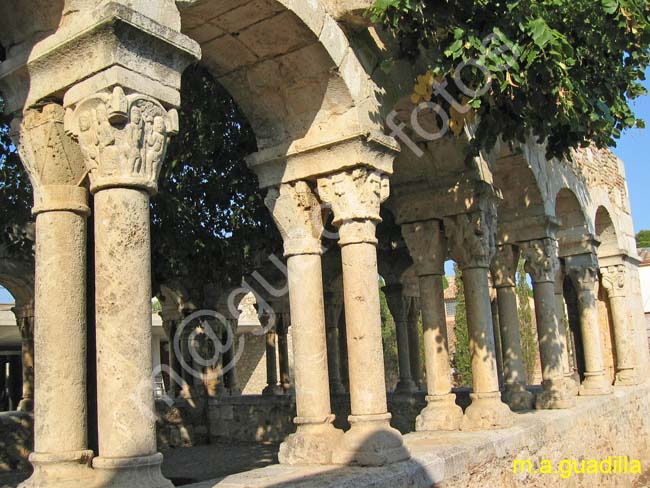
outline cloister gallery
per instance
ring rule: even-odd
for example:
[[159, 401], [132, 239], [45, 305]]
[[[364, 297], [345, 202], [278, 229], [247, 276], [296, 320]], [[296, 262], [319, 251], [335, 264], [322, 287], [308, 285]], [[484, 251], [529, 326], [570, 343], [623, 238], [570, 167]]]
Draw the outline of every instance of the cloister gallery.
[[[0, 3], [1, 17], [11, 19], [0, 32], [5, 58], [0, 64], [0, 87], [7, 112], [13, 114], [12, 138], [34, 187], [35, 269], [2, 255], [0, 280], [16, 297], [15, 313], [22, 334], [23, 394], [19, 409], [33, 412], [33, 475], [20, 487], [171, 487], [163, 476], [157, 442], [179, 443], [213, 439], [281, 441], [276, 465], [193, 485], [197, 487], [282, 486], [475, 486], [483, 483], [510, 486], [517, 480], [539, 487], [539, 474], [519, 479], [510, 468], [515, 457], [603, 457], [614, 452], [649, 459], [648, 337], [641, 304], [637, 255], [623, 163], [607, 149], [580, 148], [563, 160], [547, 158], [544, 145], [532, 140], [515, 147], [504, 144], [467, 161], [465, 149], [472, 136], [471, 124], [460, 134], [433, 139], [421, 135], [435, 127], [435, 117], [413, 118], [412, 84], [419, 71], [406, 63], [389, 73], [379, 68], [386, 40], [363, 14], [371, 2], [323, 0], [32, 0]], [[254, 290], [215, 289], [208, 325], [215, 343], [225, 336], [229, 345], [216, 363], [193, 369], [189, 344], [197, 330], [185, 326], [198, 311], [187, 291], [173, 283], [161, 284], [161, 316], [170, 344], [166, 408], [153, 401], [150, 196], [155, 194], [169, 139], [178, 131], [181, 74], [192, 63], [200, 63], [232, 95], [254, 130], [258, 150], [246, 158], [284, 242], [284, 258], [267, 263], [266, 285]], [[453, 388], [443, 294], [444, 263], [450, 259], [462, 270], [471, 356], [472, 391]], [[532, 281], [542, 385], [526, 385], [514, 280], [520, 256]], [[397, 330], [399, 382], [393, 393], [386, 390], [380, 319], [379, 274]], [[246, 395], [251, 354], [266, 364], [264, 395]], [[205, 400], [207, 418], [199, 423], [183, 413]], [[207, 385], [207, 397], [193, 398], [195, 384]], [[377, 229], [384, 216], [398, 236]], [[93, 358], [86, 347], [89, 333], [96, 342]], [[87, 247], [89, 231], [93, 234], [90, 261]], [[251, 347], [237, 350], [244, 337]]]

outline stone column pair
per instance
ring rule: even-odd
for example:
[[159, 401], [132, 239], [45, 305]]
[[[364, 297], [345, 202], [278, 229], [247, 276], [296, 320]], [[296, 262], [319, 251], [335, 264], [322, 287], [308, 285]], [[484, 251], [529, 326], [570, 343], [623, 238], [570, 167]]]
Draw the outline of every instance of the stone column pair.
[[495, 256], [492, 261], [491, 270], [493, 281], [497, 294], [497, 303], [502, 350], [504, 382], [504, 392], [503, 399], [513, 411], [532, 409], [534, 402], [533, 394], [526, 389], [527, 380], [524, 368], [516, 289], [516, 275], [520, 252], [516, 246], [505, 244], [497, 247]]
[[390, 415], [387, 410], [379, 309], [379, 288], [377, 267], [375, 227], [379, 219], [379, 204], [387, 195], [386, 180], [367, 169], [356, 169], [321, 178], [318, 182], [318, 196], [334, 209], [334, 225], [338, 227], [342, 259], [351, 404], [350, 430], [344, 434], [333, 427], [329, 392], [321, 259], [321, 238], [323, 230], [323, 216], [320, 204], [309, 185], [304, 181], [282, 184], [279, 189], [271, 189], [266, 200], [283, 237], [287, 262], [294, 345], [294, 363], [298, 430], [281, 445], [279, 456], [282, 463], [333, 463], [371, 465], [381, 465], [405, 459], [409, 456], [399, 433], [389, 426]]
[[420, 292], [420, 304], [422, 315], [427, 392], [426, 399], [427, 405], [416, 419], [416, 430], [421, 431], [446, 430], [456, 430], [460, 428], [463, 415], [461, 408], [455, 403], [455, 395], [451, 393], [452, 383], [445, 311], [443, 279], [444, 275], [444, 263], [447, 253], [447, 242], [439, 220], [429, 220], [421, 222], [402, 224], [402, 234], [416, 265]]
[[536, 409], [548, 409], [569, 408], [575, 404], [573, 387], [566, 381], [563, 357], [565, 350], [565, 342], [560, 330], [560, 324], [555, 296], [555, 281], [560, 268], [558, 254], [557, 241], [552, 237], [540, 239], [520, 243], [525, 262], [525, 270], [532, 277], [537, 329], [543, 380], [542, 385], [543, 391], [536, 396]]
[[613, 323], [615, 352], [616, 356], [616, 368], [615, 385], [634, 385], [639, 383], [639, 374], [635, 348], [633, 328], [628, 311], [629, 306], [626, 294], [626, 267], [625, 263], [606, 266], [601, 266], [601, 283], [608, 295]]
[[612, 389], [605, 372], [595, 287], [598, 276], [597, 258], [592, 253], [565, 257], [565, 263], [566, 271], [572, 282], [577, 296], [577, 302], [580, 318], [580, 328], [582, 339], [585, 366], [584, 379], [579, 389], [579, 395], [602, 395], [611, 393]]
[[449, 248], [451, 256], [461, 268], [466, 302], [472, 369], [472, 387], [473, 391], [470, 395], [472, 402], [465, 412], [462, 425], [463, 430], [477, 430], [508, 427], [512, 424], [512, 414], [508, 406], [501, 401], [496, 358], [496, 350], [493, 331], [488, 275], [489, 266], [495, 251], [496, 217], [496, 204], [490, 196], [480, 200], [477, 209], [469, 213], [444, 218], [445, 233], [449, 241]]
[[22, 377], [22, 396], [17, 409], [20, 411], [33, 411], [34, 405], [34, 309], [33, 304], [29, 304], [13, 308], [13, 310], [21, 336]]

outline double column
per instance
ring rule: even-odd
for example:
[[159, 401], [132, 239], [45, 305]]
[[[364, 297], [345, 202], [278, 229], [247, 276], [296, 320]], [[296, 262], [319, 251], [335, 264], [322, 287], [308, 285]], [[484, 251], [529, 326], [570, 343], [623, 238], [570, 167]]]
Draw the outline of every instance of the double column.
[[608, 295], [613, 323], [616, 358], [616, 366], [615, 385], [634, 385], [639, 383], [639, 377], [636, 351], [634, 345], [634, 336], [630, 326], [630, 321], [628, 311], [628, 302], [626, 294], [626, 263], [600, 267], [601, 277], [601, 283]]
[[34, 203], [33, 212], [36, 217], [34, 340], [35, 397], [34, 402], [34, 452], [29, 456], [35, 472], [20, 487], [25, 488], [73, 487], [85, 488], [94, 486], [93, 470], [88, 468], [94, 453], [87, 449], [86, 339], [87, 335], [86, 306], [86, 220], [90, 212], [87, 202], [87, 189], [81, 185], [84, 180], [83, 159], [76, 144], [63, 131], [64, 110], [59, 104], [47, 104], [37, 109], [26, 109], [22, 123], [16, 120], [12, 126], [12, 137], [34, 187]]
[[526, 389], [526, 377], [523, 362], [523, 357], [517, 299], [516, 290], [516, 274], [520, 252], [516, 246], [505, 244], [497, 247], [491, 266], [491, 271], [493, 282], [497, 295], [497, 303], [503, 360], [504, 392], [503, 398], [513, 411], [532, 409], [534, 402], [533, 394]]
[[417, 268], [420, 293], [420, 305], [422, 313], [423, 336], [427, 385], [426, 405], [416, 420], [416, 430], [421, 431], [446, 430], [456, 430], [460, 428], [463, 415], [462, 409], [455, 403], [455, 395], [451, 393], [452, 383], [445, 311], [443, 278], [444, 274], [444, 263], [447, 253], [447, 242], [439, 220], [429, 220], [421, 222], [402, 224], [402, 234]]
[[566, 271], [571, 279], [576, 292], [579, 315], [585, 366], [584, 379], [579, 389], [579, 395], [602, 395], [611, 393], [612, 389], [605, 372], [601, 335], [595, 289], [598, 269], [596, 256], [591, 253], [566, 257], [565, 262]]
[[444, 218], [445, 233], [449, 241], [450, 253], [461, 269], [465, 295], [472, 370], [472, 382], [471, 405], [466, 409], [461, 428], [465, 430], [477, 430], [509, 427], [512, 423], [512, 414], [507, 405], [501, 402], [492, 319], [488, 275], [489, 265], [495, 251], [496, 217], [496, 204], [490, 196], [479, 201], [479, 207], [472, 212]]
[[350, 430], [346, 432], [333, 458], [335, 462], [365, 465], [382, 465], [407, 459], [409, 454], [398, 431], [390, 426], [391, 415], [388, 411], [383, 356], [377, 260], [376, 224], [381, 220], [379, 215], [380, 205], [388, 196], [388, 180], [386, 175], [361, 167], [323, 177], [318, 180], [318, 192], [322, 201], [332, 206], [334, 217], [333, 223], [338, 229], [342, 263], [350, 397], [351, 401]]
[[575, 404], [573, 392], [565, 378], [563, 361], [564, 345], [561, 339], [559, 319], [555, 296], [555, 285], [556, 277], [560, 267], [559, 263], [557, 242], [553, 236], [525, 242], [520, 244], [525, 261], [525, 270], [532, 277], [538, 340], [543, 379], [542, 386], [543, 390], [536, 397], [536, 409], [552, 409], [569, 408]]
[[323, 218], [320, 205], [308, 184], [302, 180], [294, 183], [283, 184], [277, 189], [270, 189], [265, 201], [284, 240], [284, 249], [287, 260], [287, 269], [292, 328], [296, 405], [297, 415], [293, 422], [297, 425], [297, 431], [289, 436], [280, 446], [279, 459], [282, 464], [331, 464], [335, 450], [339, 447], [343, 433], [332, 425], [335, 416], [331, 412], [327, 357], [321, 254], [321, 238], [323, 230]]

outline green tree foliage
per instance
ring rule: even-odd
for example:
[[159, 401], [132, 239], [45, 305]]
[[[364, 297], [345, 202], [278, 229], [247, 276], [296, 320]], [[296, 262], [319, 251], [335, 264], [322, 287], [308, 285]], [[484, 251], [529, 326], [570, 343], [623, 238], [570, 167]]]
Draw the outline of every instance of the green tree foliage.
[[636, 244], [638, 248], [646, 248], [650, 247], [650, 230], [640, 230], [636, 235]]
[[471, 356], [469, 344], [469, 333], [467, 325], [467, 320], [464, 290], [461, 271], [457, 264], [454, 264], [455, 275], [456, 277], [455, 281], [457, 290], [457, 300], [454, 330], [456, 340], [455, 349], [452, 360], [452, 364], [455, 374], [455, 379], [457, 386], [471, 386], [472, 382], [471, 360]]
[[[429, 79], [448, 83], [445, 89], [458, 101], [473, 108], [478, 123], [474, 147], [490, 149], [500, 137], [512, 142], [523, 141], [531, 134], [548, 143], [549, 156], [565, 155], [569, 148], [588, 145], [593, 140], [599, 147], [613, 145], [623, 129], [644, 125], [635, 117], [628, 101], [646, 93], [642, 84], [650, 53], [650, 4], [645, 0], [526, 0], [508, 1], [486, 0], [378, 0], [373, 8], [374, 20], [383, 21], [397, 41], [397, 57], [420, 62], [428, 67]], [[461, 65], [461, 78], [467, 87], [462, 93], [453, 76]], [[433, 101], [448, 109], [450, 103], [443, 97], [433, 95]]]
[[31, 184], [13, 145], [9, 137], [9, 127], [10, 119], [4, 112], [4, 103], [0, 97], [0, 246], [6, 247], [11, 255], [25, 259], [30, 259], [32, 254], [32, 242], [29, 238], [28, 225], [31, 220], [32, 190]]
[[213, 282], [239, 284], [243, 273], [251, 269], [255, 252], [263, 248], [270, 252], [279, 251], [280, 238], [265, 206], [256, 177], [247, 167], [244, 157], [257, 150], [254, 135], [247, 121], [227, 92], [202, 67], [192, 67], [185, 71], [182, 80], [180, 118], [180, 133], [171, 141], [159, 183], [159, 194], [152, 199], [152, 234], [154, 273], [157, 283], [173, 279], [199, 283]]
[[524, 260], [521, 258], [518, 264], [516, 290], [518, 309], [518, 315], [521, 334], [523, 361], [527, 380], [530, 384], [535, 372], [537, 353], [537, 337], [530, 300], [532, 294], [532, 290], [528, 282], [526, 273], [524, 269]]

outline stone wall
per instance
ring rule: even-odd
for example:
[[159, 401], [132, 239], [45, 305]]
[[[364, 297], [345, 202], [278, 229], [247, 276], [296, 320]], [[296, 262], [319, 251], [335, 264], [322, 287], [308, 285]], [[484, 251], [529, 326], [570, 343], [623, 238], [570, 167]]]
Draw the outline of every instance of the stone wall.
[[[570, 486], [574, 488], [647, 486], [650, 473], [650, 385], [646, 384], [639, 387], [630, 388], [618, 387], [612, 396], [594, 397], [577, 397], [577, 406], [564, 410], [532, 411], [515, 415], [515, 426], [507, 429], [477, 432], [436, 432], [407, 434], [404, 439], [413, 456], [411, 460], [379, 468], [334, 467], [330, 466], [289, 466], [277, 465], [228, 476], [222, 479], [199, 483], [185, 488], [223, 488], [235, 486], [277, 487], [292, 486], [328, 488], [354, 488], [367, 485], [375, 488], [486, 487], [541, 487], [550, 488]], [[562, 460], [605, 459], [609, 456], [624, 456], [641, 461], [643, 475], [605, 474], [578, 474], [565, 479], [559, 473], [541, 474], [537, 472], [541, 460], [548, 460], [557, 468]], [[531, 460], [533, 473], [517, 474], [512, 471], [514, 459]]]

